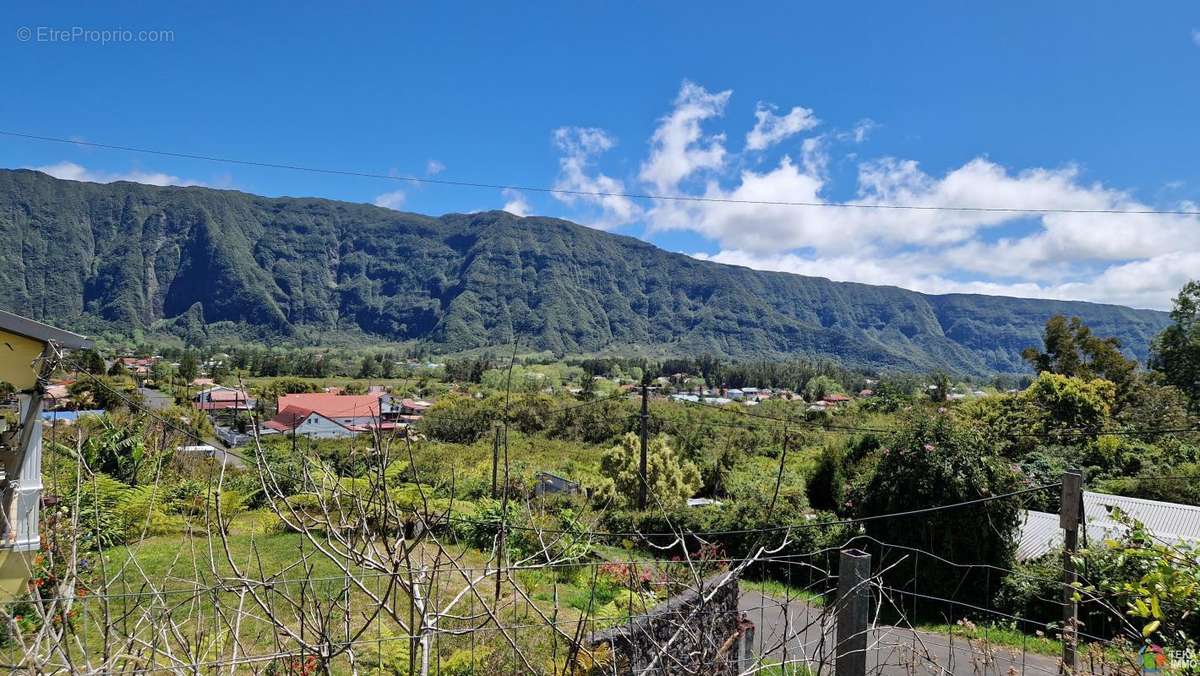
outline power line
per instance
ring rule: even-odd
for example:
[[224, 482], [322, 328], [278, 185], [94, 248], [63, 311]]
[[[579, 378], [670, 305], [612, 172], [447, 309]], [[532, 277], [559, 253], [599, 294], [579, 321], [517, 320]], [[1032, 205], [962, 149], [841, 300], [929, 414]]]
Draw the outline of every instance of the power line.
[[0, 135], [32, 141], [64, 144], [151, 155], [255, 167], [423, 184], [498, 190], [514, 190], [539, 193], [588, 197], [638, 199], [677, 202], [691, 202], [764, 206], [914, 211], [923, 212], [957, 212], [1035, 214], [1165, 215], [1188, 216], [1200, 216], [1199, 210], [1042, 208], [998, 207], [963, 205], [936, 205], [770, 200], [754, 200], [671, 194], [578, 190], [560, 188], [395, 175], [364, 171], [316, 167], [287, 163], [242, 159], [55, 137], [1, 129]]
[[[687, 531], [689, 535], [702, 536], [732, 535], [789, 531], [796, 529], [855, 524], [887, 519], [908, 517], [962, 507], [970, 506], [1058, 487], [1058, 482], [955, 503], [900, 512], [818, 522], [812, 521], [795, 524], [759, 528], [716, 531]], [[510, 529], [526, 530], [550, 534], [563, 534], [584, 537], [639, 537], [678, 536], [678, 533], [648, 533], [641, 531], [629, 531], [623, 532], [567, 530], [507, 525]], [[128, 397], [91, 373], [80, 369], [81, 373], [123, 400], [131, 409], [135, 408], [164, 425], [188, 437], [202, 441], [201, 437], [194, 432], [181, 428]], [[476, 525], [496, 526], [498, 522], [486, 521], [449, 516], [447, 520]], [[246, 462], [251, 462], [243, 455], [227, 450], [226, 454]]]

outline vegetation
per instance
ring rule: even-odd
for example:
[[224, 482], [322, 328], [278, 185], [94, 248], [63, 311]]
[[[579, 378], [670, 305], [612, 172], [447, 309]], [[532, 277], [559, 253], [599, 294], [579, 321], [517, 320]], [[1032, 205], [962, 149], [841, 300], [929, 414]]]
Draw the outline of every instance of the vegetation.
[[[803, 356], [835, 359], [846, 366], [928, 372], [937, 369], [978, 376], [1022, 371], [1020, 350], [1035, 342], [1044, 320], [1055, 314], [1078, 316], [1100, 335], [1115, 336], [1135, 357], [1144, 358], [1152, 336], [1167, 323], [1163, 313], [1092, 304], [962, 295], [930, 296], [906, 291], [720, 265], [661, 250], [645, 243], [550, 218], [518, 218], [500, 211], [429, 218], [370, 206], [315, 199], [265, 198], [232, 191], [61, 181], [33, 171], [0, 171], [0, 269], [21, 270], [20, 283], [0, 285], [0, 307], [83, 330], [119, 344], [155, 336], [193, 345], [224, 343], [359, 344], [387, 341], [457, 352], [514, 344], [561, 357], [602, 351], [673, 356], [709, 353], [737, 358]], [[354, 361], [354, 374], [385, 377], [387, 361], [364, 365], [360, 354]], [[304, 364], [311, 377], [329, 376], [319, 361]]]
[[[482, 350], [434, 363], [416, 348], [166, 346], [149, 379], [183, 399], [197, 375], [246, 386], [259, 400], [259, 421], [282, 394], [385, 385], [393, 395], [437, 400], [410, 434], [330, 440], [265, 437], [247, 467], [194, 456], [179, 447], [210, 432], [208, 418], [190, 409], [170, 408], [154, 418], [138, 412], [137, 375], [81, 355], [86, 372], [69, 389], [77, 404], [110, 411], [50, 432], [44, 482], [54, 496], [43, 523], [46, 554], [35, 571], [42, 586], [84, 594], [147, 575], [186, 588], [236, 579], [233, 568], [251, 562], [260, 572], [286, 570], [298, 581], [337, 577], [346, 556], [376, 556], [384, 546], [370, 534], [431, 533], [450, 548], [429, 553], [433, 560], [484, 566], [524, 560], [494, 586], [497, 598], [521, 584], [526, 624], [551, 611], [594, 628], [625, 622], [684, 586], [692, 572], [715, 570], [770, 546], [773, 555], [742, 572], [756, 589], [822, 602], [838, 547], [871, 549], [890, 594], [923, 599], [903, 608], [911, 620], [939, 625], [949, 614], [947, 600], [1014, 614], [1028, 624], [985, 624], [977, 613], [946, 627], [973, 640], [1054, 650], [1053, 623], [1061, 619], [1059, 553], [1021, 564], [1013, 556], [1021, 509], [1058, 510], [1055, 483], [1069, 466], [1085, 468], [1091, 489], [1200, 505], [1200, 435], [1194, 432], [1185, 308], [1200, 287], [1181, 294], [1173, 324], [1155, 343], [1154, 370], [1140, 370], [1116, 342], [1079, 318], [1050, 317], [1039, 345], [1023, 352], [1035, 372], [1021, 381], [959, 382], [945, 369], [921, 374], [856, 369], [805, 359], [730, 361], [710, 352], [658, 360], [608, 357], [557, 359], [554, 353], [523, 353], [511, 361]], [[1141, 525], [1129, 521], [1127, 534], [1078, 553], [1085, 576], [1078, 590], [1089, 632], [1187, 647], [1200, 630], [1195, 550], [1153, 540]], [[497, 670], [520, 671], [507, 650], [470, 652], [450, 638], [436, 649], [443, 673], [493, 660]], [[408, 673], [423, 648], [414, 641], [396, 640], [359, 664], [378, 673]], [[728, 394], [734, 388], [773, 388], [755, 405], [679, 401], [665, 394]], [[638, 509], [642, 384], [653, 385], [647, 421], [648, 508]], [[345, 588], [313, 582], [318, 598], [356, 622], [369, 615], [366, 600], [343, 601]], [[37, 585], [7, 612], [16, 628], [47, 593]], [[545, 472], [579, 483], [583, 492], [548, 493], [538, 489]], [[396, 595], [391, 613], [454, 596], [440, 587], [431, 598]], [[311, 533], [354, 543], [313, 553]], [[811, 407], [814, 399], [853, 392], [845, 404]], [[380, 620], [377, 635], [403, 638], [396, 625]], [[64, 560], [87, 563], [76, 580], [65, 573]], [[445, 617], [463, 619], [447, 636], [474, 623], [461, 608]], [[307, 671], [303, 660], [270, 668]], [[707, 506], [687, 507], [690, 497], [711, 498]], [[401, 557], [375, 559], [373, 571]]]
[[[666, 435], [658, 435], [647, 443], [645, 492], [658, 508], [673, 511], [683, 506], [687, 499], [695, 494], [700, 485], [700, 474], [695, 465], [678, 457]], [[637, 435], [630, 433], [623, 436], [619, 443], [604, 453], [601, 458], [601, 472], [604, 477], [598, 488], [597, 499], [603, 503], [630, 507], [642, 489], [642, 481], [640, 473], [640, 443]]]

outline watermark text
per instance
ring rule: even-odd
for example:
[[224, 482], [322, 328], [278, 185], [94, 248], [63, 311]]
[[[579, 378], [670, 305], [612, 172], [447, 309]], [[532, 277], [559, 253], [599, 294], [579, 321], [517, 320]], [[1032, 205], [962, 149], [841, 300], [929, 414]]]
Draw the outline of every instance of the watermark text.
[[80, 26], [61, 27], [47, 26], [22, 26], [17, 29], [16, 36], [19, 42], [64, 44], [75, 43], [107, 45], [112, 44], [141, 43], [172, 43], [176, 40], [174, 30], [165, 29], [147, 30], [121, 28], [96, 28]]

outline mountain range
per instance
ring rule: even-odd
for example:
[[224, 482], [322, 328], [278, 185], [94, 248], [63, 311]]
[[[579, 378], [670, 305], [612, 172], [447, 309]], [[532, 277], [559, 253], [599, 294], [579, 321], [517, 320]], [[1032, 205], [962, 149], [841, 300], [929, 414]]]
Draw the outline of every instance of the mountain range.
[[1168, 323], [1166, 313], [1101, 304], [958, 294], [939, 295], [724, 265], [669, 252], [634, 238], [611, 234], [555, 218], [519, 217], [500, 211], [432, 217], [367, 205], [315, 198], [271, 198], [199, 187], [159, 187], [127, 182], [100, 184], [61, 180], [30, 170], [0, 170], [0, 308], [70, 328], [129, 335], [175, 334], [192, 341], [231, 334], [255, 341], [318, 340], [321, 336], [348, 335], [364, 340], [421, 342], [446, 352], [510, 344], [562, 354], [614, 353], [668, 355], [711, 353], [735, 358], [797, 356], [834, 359], [853, 367], [919, 370], [942, 369], [977, 375], [1025, 371], [1020, 349], [1039, 344], [1045, 320], [1056, 313], [1081, 317], [1098, 335], [1118, 337], [1130, 354], [1144, 360], [1152, 337]]

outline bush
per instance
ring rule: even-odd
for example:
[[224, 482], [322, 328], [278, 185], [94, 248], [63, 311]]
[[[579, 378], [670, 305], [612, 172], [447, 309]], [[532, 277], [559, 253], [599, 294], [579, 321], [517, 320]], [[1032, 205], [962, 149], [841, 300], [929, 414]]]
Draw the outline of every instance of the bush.
[[[687, 499], [692, 496], [700, 485], [700, 473], [692, 463], [681, 460], [672, 448], [667, 435], [660, 435], [649, 441], [647, 452], [647, 474], [646, 481], [647, 507], [662, 508], [669, 510], [683, 506]], [[621, 442], [604, 453], [601, 459], [601, 472], [607, 480], [598, 490], [598, 499], [603, 503], [629, 506], [635, 504], [641, 488], [640, 465], [640, 441], [637, 435], [629, 433], [622, 438]]]
[[[876, 568], [887, 568], [902, 557], [908, 561], [892, 568], [886, 578], [893, 587], [912, 587], [918, 593], [987, 606], [999, 586], [1000, 576], [987, 574], [987, 569], [966, 568], [945, 564], [936, 557], [960, 564], [988, 564], [1002, 568], [1013, 567], [1021, 503], [1016, 499], [1003, 499], [969, 506], [899, 518], [876, 519], [865, 523], [866, 534], [885, 543], [905, 548], [874, 546]], [[1021, 488], [1018, 471], [1007, 461], [987, 453], [989, 446], [977, 426], [960, 423], [948, 414], [921, 414], [909, 419], [883, 451], [873, 476], [850, 500], [858, 518], [902, 512], [975, 500]], [[926, 611], [937, 612], [933, 604], [925, 604]], [[919, 556], [914, 549], [928, 553]]]
[[470, 444], [477, 441], [490, 431], [497, 418], [497, 411], [485, 401], [466, 397], [448, 397], [440, 400], [428, 410], [419, 424], [419, 430], [431, 439], [453, 443]]
[[807, 492], [810, 505], [814, 508], [829, 511], [837, 511], [842, 505], [844, 498], [844, 487], [845, 479], [843, 469], [843, 458], [839, 448], [832, 446], [826, 446], [822, 451], [817, 466], [807, 481]]

